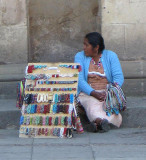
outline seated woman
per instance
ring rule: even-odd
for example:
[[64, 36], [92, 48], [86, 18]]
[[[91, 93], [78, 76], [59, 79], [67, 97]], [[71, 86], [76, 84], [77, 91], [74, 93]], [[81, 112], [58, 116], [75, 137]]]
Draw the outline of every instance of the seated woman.
[[78, 92], [78, 98], [81, 104], [84, 108], [86, 112], [88, 118], [90, 122], [90, 124], [86, 126], [87, 131], [95, 132], [100, 131], [102, 132], [107, 131], [111, 128], [110, 127], [109, 123], [115, 126], [120, 127], [120, 126], [122, 122], [122, 117], [120, 113], [118, 115], [112, 114], [111, 116], [107, 116], [105, 111], [103, 109], [103, 104], [106, 94], [107, 83], [116, 83], [120, 86], [122, 86], [124, 79], [120, 63], [116, 53], [113, 52], [109, 50], [105, 50], [104, 40], [102, 36], [98, 33], [97, 32], [93, 32], [88, 34], [87, 34], [84, 39], [84, 51], [78, 52], [75, 56], [75, 63], [80, 63], [82, 70], [79, 75]]

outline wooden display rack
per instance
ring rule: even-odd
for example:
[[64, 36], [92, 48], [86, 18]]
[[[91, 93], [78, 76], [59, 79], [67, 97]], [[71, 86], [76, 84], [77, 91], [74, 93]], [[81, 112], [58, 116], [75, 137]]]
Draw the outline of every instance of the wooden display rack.
[[[75, 63], [29, 63], [28, 65], [25, 84], [24, 99], [22, 109], [22, 115], [20, 119], [20, 124], [19, 137], [26, 137], [43, 138], [72, 137], [71, 130], [75, 125], [73, 121], [74, 117], [76, 114], [74, 103], [74, 98], [77, 93], [78, 77], [80, 65]], [[62, 110], [60, 109], [62, 106]], [[46, 111], [45, 109], [46, 106]], [[66, 117], [66, 122], [65, 120]]]

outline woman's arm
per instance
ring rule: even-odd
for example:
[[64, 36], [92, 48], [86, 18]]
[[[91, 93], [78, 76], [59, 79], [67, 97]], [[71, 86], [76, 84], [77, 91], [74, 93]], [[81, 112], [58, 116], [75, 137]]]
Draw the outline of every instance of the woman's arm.
[[106, 96], [106, 92], [105, 91], [101, 92], [93, 91], [89, 94], [100, 101], [104, 101], [104, 100]]
[[83, 64], [84, 60], [84, 57], [79, 53], [77, 53], [75, 57], [75, 58], [74, 62], [77, 63], [79, 63], [80, 64], [82, 69], [80, 73], [79, 74], [78, 86], [81, 90], [83, 92], [87, 94], [87, 95], [91, 95], [90, 94], [94, 89], [89, 85], [85, 79], [85, 73], [84, 75], [85, 71], [84, 72], [85, 69]]
[[113, 54], [112, 55], [110, 58], [111, 71], [112, 75], [113, 81], [114, 82], [118, 83], [121, 87], [124, 81], [124, 78], [121, 66], [120, 62], [117, 55], [115, 53]]

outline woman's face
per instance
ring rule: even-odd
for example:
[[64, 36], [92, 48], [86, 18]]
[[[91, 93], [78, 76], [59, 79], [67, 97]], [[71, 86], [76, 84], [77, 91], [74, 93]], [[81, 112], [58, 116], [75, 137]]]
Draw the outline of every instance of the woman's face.
[[87, 38], [85, 38], [84, 41], [84, 48], [83, 48], [86, 56], [93, 57], [95, 53], [95, 51], [91, 44], [90, 45]]

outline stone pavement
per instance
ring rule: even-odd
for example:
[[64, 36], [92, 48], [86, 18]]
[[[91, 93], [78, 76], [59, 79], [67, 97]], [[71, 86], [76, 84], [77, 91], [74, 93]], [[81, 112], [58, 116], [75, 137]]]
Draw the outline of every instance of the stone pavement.
[[73, 159], [74, 160], [146, 160], [146, 128], [123, 128], [121, 129], [113, 129], [106, 133], [89, 133], [85, 132], [84, 134], [74, 134], [74, 138], [70, 139], [44, 139], [22, 138], [18, 138], [18, 130], [10, 129], [0, 129], [0, 160], [69, 160]]
[[70, 139], [47, 139], [19, 138], [18, 127], [19, 129], [19, 121], [21, 114], [20, 110], [15, 107], [16, 103], [16, 99], [0, 99], [0, 160], [62, 160], [66, 160], [70, 159], [79, 160], [137, 160], [146, 160], [146, 101], [146, 97], [127, 97], [127, 110], [123, 114], [123, 123], [120, 129], [113, 129], [106, 133], [89, 133], [85, 132], [84, 134], [74, 134], [74, 138]]

